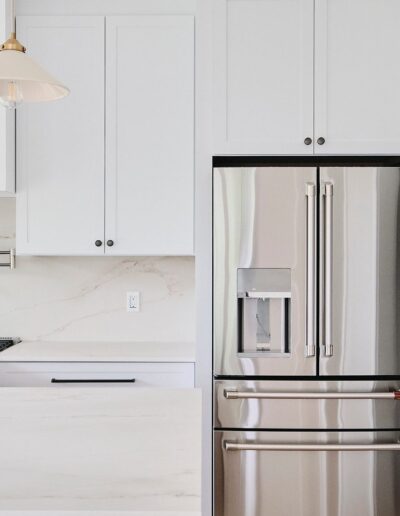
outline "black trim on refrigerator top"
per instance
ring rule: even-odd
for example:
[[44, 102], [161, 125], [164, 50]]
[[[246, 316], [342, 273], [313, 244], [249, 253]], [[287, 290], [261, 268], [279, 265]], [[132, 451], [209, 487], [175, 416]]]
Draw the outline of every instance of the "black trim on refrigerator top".
[[238, 375], [214, 375], [214, 380], [232, 380], [245, 381], [249, 380], [251, 381], [256, 380], [289, 381], [314, 381], [318, 382], [325, 381], [333, 381], [337, 382], [346, 381], [365, 381], [396, 380], [400, 380], [400, 375], [380, 375], [358, 376], [322, 376], [324, 375], [316, 376], [286, 376], [274, 375], [266, 376], [244, 375], [246, 376]]
[[400, 167], [400, 156], [308, 156], [213, 156], [213, 167], [251, 167], [280, 166], [284, 167], [291, 166], [296, 166], [300, 167], [311, 166], [315, 167], [320, 166], [361, 166], [369, 167], [373, 165], [378, 166], [389, 166]]

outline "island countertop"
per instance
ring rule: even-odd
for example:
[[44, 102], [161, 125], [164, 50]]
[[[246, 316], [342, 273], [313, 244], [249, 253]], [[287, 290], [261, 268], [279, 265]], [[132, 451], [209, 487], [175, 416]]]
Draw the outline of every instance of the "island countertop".
[[120, 388], [62, 388], [58, 389], [40, 388], [0, 388], [0, 477], [0, 514], [64, 514], [66, 510], [70, 514], [120, 514], [120, 510], [129, 515], [200, 515], [201, 413], [201, 398], [199, 390], [150, 389], [132, 390]]

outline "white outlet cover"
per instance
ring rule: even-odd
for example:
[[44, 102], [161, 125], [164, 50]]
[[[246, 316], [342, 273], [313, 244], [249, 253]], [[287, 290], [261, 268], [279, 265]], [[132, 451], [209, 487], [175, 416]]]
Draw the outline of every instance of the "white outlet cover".
[[139, 292], [129, 291], [131, 292], [127, 292], [126, 301], [127, 305], [127, 312], [139, 312], [140, 310], [140, 294]]

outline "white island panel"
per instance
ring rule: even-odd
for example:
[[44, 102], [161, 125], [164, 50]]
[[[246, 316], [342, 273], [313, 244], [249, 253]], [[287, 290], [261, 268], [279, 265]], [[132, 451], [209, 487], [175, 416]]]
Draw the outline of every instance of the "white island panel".
[[179, 516], [196, 514], [200, 509], [200, 392], [196, 390], [177, 390], [143, 389], [136, 391], [121, 389], [93, 389], [1, 388], [0, 396], [0, 514], [39, 511], [49, 511], [53, 514], [76, 511], [89, 511], [93, 514], [117, 514], [119, 510], [138, 516], [145, 510], [146, 516], [175, 514]]

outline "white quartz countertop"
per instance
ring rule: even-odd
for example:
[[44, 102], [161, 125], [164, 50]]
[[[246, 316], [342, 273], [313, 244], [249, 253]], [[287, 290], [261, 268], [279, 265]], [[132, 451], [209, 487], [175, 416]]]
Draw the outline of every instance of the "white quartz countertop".
[[121, 388], [62, 388], [58, 389], [40, 388], [0, 388], [0, 514], [25, 515], [86, 515], [90, 514], [114, 515], [151, 516], [200, 516], [201, 424], [201, 395], [198, 389], [149, 389], [133, 390]]
[[164, 342], [91, 342], [31, 341], [23, 341], [5, 350], [0, 353], [0, 362], [128, 362], [195, 362], [194, 344], [185, 342], [176, 343]]

